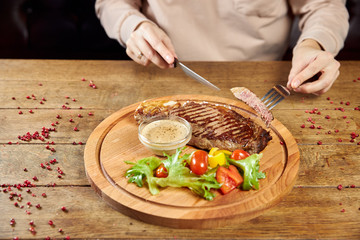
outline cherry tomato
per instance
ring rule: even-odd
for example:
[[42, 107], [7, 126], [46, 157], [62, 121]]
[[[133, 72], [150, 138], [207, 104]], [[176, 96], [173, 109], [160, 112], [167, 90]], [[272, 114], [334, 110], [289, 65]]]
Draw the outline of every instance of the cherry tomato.
[[198, 175], [202, 175], [203, 174], [207, 171], [208, 165], [208, 153], [202, 150], [196, 150], [192, 155], [190, 163], [190, 168], [192, 172]]
[[243, 181], [242, 177], [235, 166], [231, 165], [230, 165], [228, 170], [226, 167], [219, 166], [216, 173], [216, 180], [220, 183], [222, 184], [220, 190], [223, 194], [227, 194], [228, 193], [239, 186]]
[[239, 149], [235, 150], [234, 150], [231, 156], [231, 159], [237, 160], [241, 160], [246, 158], [250, 156], [251, 155], [247, 152], [243, 150]]
[[168, 172], [164, 165], [165, 164], [161, 164], [156, 170], [155, 175], [156, 177], [161, 178], [166, 178], [168, 176]]

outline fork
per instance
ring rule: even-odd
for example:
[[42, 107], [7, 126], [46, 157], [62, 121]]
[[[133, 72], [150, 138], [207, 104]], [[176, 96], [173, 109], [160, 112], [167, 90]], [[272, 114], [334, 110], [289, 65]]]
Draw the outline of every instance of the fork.
[[261, 99], [268, 109], [270, 110], [273, 108], [286, 97], [290, 95], [290, 91], [285, 87], [281, 85], [276, 85], [266, 93]]

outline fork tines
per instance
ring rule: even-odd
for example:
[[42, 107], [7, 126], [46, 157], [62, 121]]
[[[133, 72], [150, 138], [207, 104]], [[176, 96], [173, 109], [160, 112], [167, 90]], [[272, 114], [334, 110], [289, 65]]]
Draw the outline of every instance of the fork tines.
[[266, 93], [261, 99], [268, 109], [270, 110], [274, 107], [281, 101], [286, 97], [290, 95], [290, 91], [285, 87], [281, 85], [276, 85]]

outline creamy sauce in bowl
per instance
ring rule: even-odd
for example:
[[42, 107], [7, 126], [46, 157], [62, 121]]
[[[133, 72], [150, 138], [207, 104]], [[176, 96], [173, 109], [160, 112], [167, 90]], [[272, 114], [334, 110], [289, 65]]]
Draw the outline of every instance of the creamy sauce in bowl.
[[172, 117], [155, 118], [150, 120], [146, 122], [141, 123], [139, 127], [139, 139], [144, 145], [152, 150], [156, 154], [162, 156], [164, 152], [168, 154], [172, 154], [175, 153], [176, 149], [183, 147], [190, 141], [192, 133], [191, 125], [184, 119], [178, 117], [170, 116]]
[[142, 130], [141, 134], [151, 142], [158, 143], [163, 143], [176, 142], [181, 140], [184, 139], [187, 135], [189, 131], [188, 130], [184, 124], [174, 120], [163, 119], [165, 120], [159, 120], [152, 122], [144, 127]]

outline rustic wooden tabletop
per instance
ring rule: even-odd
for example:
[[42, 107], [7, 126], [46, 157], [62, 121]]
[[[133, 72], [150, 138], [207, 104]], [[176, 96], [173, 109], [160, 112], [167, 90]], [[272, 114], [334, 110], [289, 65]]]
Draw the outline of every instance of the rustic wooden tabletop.
[[240, 224], [201, 230], [168, 228], [142, 222], [119, 213], [101, 200], [90, 185], [85, 173], [83, 155], [86, 142], [91, 133], [104, 119], [125, 106], [150, 98], [182, 94], [195, 94], [214, 95], [234, 99], [229, 89], [238, 86], [245, 86], [261, 97], [275, 84], [286, 84], [291, 62], [187, 62], [188, 66], [220, 87], [221, 91], [217, 92], [188, 78], [180, 69], [161, 70], [153, 66], [143, 67], [129, 61], [23, 60], [0, 60], [0, 211], [0, 239], [44, 239], [48, 236], [52, 239], [104, 239], [108, 238], [123, 239], [261, 239], [265, 238], [320, 239], [360, 239], [360, 233], [360, 82], [360, 63], [352, 61], [341, 62], [341, 74], [330, 91], [321, 96], [294, 94], [273, 109], [273, 114], [294, 136], [300, 150], [300, 167], [297, 180], [291, 192], [283, 198], [281, 202], [258, 217]]

